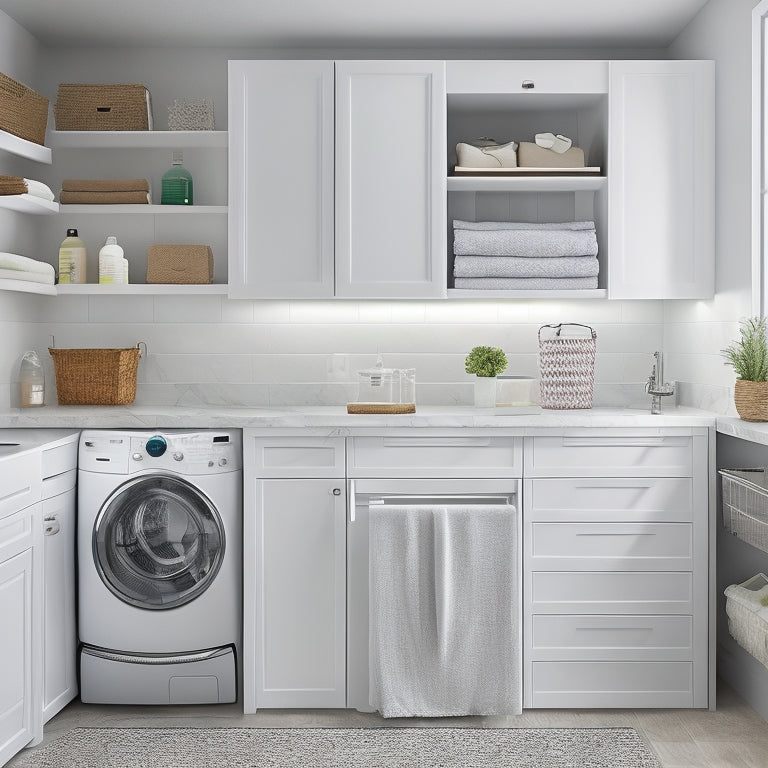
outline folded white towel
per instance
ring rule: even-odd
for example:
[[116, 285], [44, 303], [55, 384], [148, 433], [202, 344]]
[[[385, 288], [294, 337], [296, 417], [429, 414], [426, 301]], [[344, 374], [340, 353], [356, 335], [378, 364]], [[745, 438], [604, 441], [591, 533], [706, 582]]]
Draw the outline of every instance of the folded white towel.
[[596, 289], [598, 285], [598, 277], [546, 278], [527, 278], [479, 277], [477, 278], [455, 278], [454, 287], [458, 289], [489, 290], [575, 290]]
[[54, 268], [50, 264], [13, 253], [4, 252], [0, 252], [0, 268], [8, 270], [17, 270], [47, 274], [52, 273]]
[[25, 271], [13, 269], [0, 269], [0, 279], [4, 279], [38, 283], [52, 285], [55, 283], [55, 275], [53, 267], [51, 265], [49, 275], [38, 272]]
[[455, 229], [454, 234], [454, 255], [458, 255], [552, 258], [557, 257], [582, 256], [596, 256], [599, 250], [595, 230], [512, 229], [484, 230], [471, 230]]
[[595, 230], [595, 223], [591, 221], [559, 222], [546, 223], [530, 222], [513, 222], [487, 221], [473, 222], [461, 220], [453, 220], [453, 228], [456, 229], [477, 231], [514, 230]]
[[454, 262], [454, 277], [470, 277], [551, 278], [594, 277], [599, 274], [599, 263], [596, 256], [579, 256], [548, 258], [528, 258], [485, 256], [456, 256]]
[[39, 181], [24, 178], [28, 188], [28, 194], [50, 201], [54, 201], [54, 195], [51, 189], [43, 183]]

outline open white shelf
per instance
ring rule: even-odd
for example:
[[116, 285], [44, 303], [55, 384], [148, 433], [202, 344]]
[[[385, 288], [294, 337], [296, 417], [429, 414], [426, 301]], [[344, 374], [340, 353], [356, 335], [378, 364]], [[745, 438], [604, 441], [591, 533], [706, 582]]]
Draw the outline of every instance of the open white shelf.
[[228, 210], [227, 206], [181, 205], [108, 204], [83, 205], [79, 204], [63, 204], [60, 208], [60, 213], [75, 214], [116, 214], [187, 215], [210, 214], [226, 214]]
[[35, 143], [16, 136], [13, 134], [0, 130], [0, 151], [5, 151], [40, 163], [51, 164], [52, 160], [52, 153], [50, 148]]
[[206, 295], [226, 295], [229, 287], [225, 284], [135, 284], [121, 285], [99, 284], [62, 284], [56, 286], [58, 295]]
[[55, 214], [59, 212], [59, 204], [56, 202], [52, 202], [36, 196], [27, 194], [19, 195], [0, 195], [0, 208], [31, 214]]
[[105, 148], [226, 148], [228, 144], [228, 131], [59, 131], [53, 130], [48, 133], [49, 144], [54, 148], [81, 148], [86, 149]]
[[49, 295], [57, 295], [57, 286], [45, 284], [35, 282], [27, 281], [4, 279], [0, 279], [0, 290]]
[[474, 176], [448, 176], [447, 181], [447, 191], [486, 192], [566, 192], [595, 191], [603, 188], [607, 182], [607, 176], [555, 176], [549, 177], [527, 176], [516, 177]]

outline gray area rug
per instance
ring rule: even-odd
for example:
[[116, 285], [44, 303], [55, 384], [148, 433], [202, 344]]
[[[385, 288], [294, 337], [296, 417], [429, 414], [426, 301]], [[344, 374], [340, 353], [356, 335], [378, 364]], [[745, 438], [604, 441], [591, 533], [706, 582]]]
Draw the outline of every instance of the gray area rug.
[[633, 728], [511, 728], [394, 728], [226, 728], [216, 729], [170, 728], [76, 728], [45, 746], [18, 754], [6, 768], [662, 768], [660, 763]]

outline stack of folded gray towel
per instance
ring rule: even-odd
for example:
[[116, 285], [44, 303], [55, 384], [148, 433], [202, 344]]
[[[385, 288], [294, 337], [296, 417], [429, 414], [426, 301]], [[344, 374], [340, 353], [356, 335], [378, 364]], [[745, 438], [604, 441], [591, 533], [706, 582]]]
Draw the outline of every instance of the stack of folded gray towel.
[[502, 290], [552, 290], [597, 288], [599, 267], [597, 256], [598, 249], [594, 221], [556, 223], [474, 222], [454, 220], [454, 284], [456, 288]]

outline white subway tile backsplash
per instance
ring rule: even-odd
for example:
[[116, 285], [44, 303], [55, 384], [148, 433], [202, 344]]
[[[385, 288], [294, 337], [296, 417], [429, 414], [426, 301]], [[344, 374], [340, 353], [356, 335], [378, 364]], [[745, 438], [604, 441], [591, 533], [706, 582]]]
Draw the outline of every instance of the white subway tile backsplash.
[[154, 297], [154, 319], [156, 323], [220, 323], [222, 319], [222, 311], [221, 307], [222, 297], [218, 295], [159, 295]]
[[[583, 322], [597, 329], [596, 393], [611, 402], [634, 398], [650, 372], [652, 351], [663, 348], [662, 302], [457, 300], [441, 301], [234, 301], [222, 296], [91, 296], [33, 297], [29, 304], [16, 298], [0, 307], [0, 312], [13, 315], [3, 323], [13, 342], [0, 351], [0, 386], [9, 386], [15, 361], [27, 347], [45, 350], [53, 333], [58, 347], [131, 347], [143, 340], [149, 352], [139, 365], [138, 405], [267, 406], [314, 404], [341, 405], [357, 397], [357, 370], [373, 366], [380, 352], [386, 366], [416, 368], [418, 404], [473, 404], [473, 377], [464, 371], [464, 359], [473, 346], [485, 345], [502, 347], [508, 359], [507, 374], [538, 376], [538, 328], [548, 322]], [[696, 323], [679, 323], [668, 330], [675, 352], [666, 357], [668, 380], [674, 369], [698, 370], [700, 363], [676, 351], [689, 343]], [[738, 325], [712, 322], [707, 332], [708, 343], [718, 343]], [[728, 387], [729, 371], [724, 368], [702, 380]]]
[[123, 324], [149, 322], [154, 321], [153, 300], [152, 296], [128, 295], [108, 295], [102, 296], [92, 295], [88, 297], [75, 297], [88, 306], [88, 322], [94, 324], [108, 323], [112, 324], [116, 323]]

